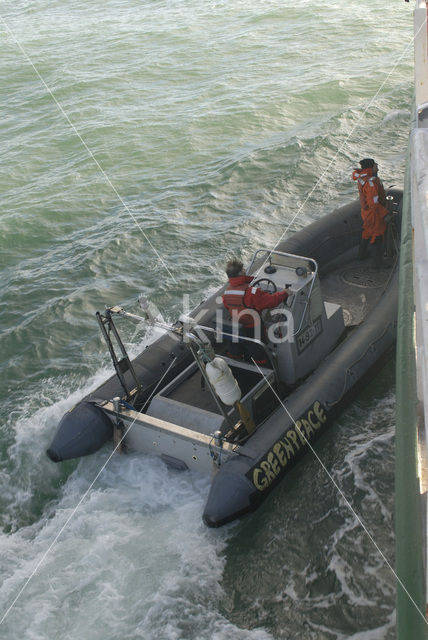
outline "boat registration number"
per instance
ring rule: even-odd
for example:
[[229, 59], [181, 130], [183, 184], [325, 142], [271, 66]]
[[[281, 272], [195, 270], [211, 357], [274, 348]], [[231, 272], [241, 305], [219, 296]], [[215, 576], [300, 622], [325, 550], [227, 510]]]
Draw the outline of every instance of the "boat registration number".
[[306, 327], [297, 337], [297, 350], [299, 354], [306, 349], [322, 332], [322, 325], [321, 316], [317, 317], [312, 325]]

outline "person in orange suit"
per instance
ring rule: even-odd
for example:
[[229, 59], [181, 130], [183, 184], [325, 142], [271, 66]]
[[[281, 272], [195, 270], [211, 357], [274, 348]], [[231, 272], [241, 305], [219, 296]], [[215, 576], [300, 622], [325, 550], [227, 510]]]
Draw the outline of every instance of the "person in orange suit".
[[388, 212], [386, 208], [386, 196], [382, 183], [377, 175], [378, 171], [378, 166], [374, 159], [370, 158], [365, 158], [359, 162], [361, 169], [354, 169], [352, 177], [357, 182], [360, 198], [362, 223], [362, 238], [359, 249], [358, 258], [363, 260], [367, 255], [369, 245], [374, 245], [375, 252], [374, 267], [380, 267], [382, 263], [382, 250], [383, 238], [386, 228], [385, 217]]

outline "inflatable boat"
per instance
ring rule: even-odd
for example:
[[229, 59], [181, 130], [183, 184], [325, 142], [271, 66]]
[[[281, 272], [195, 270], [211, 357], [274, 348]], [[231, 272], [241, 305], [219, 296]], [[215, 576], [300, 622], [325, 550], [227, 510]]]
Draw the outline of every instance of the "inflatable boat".
[[[261, 313], [260, 331], [244, 335], [240, 324], [233, 325], [222, 304], [224, 287], [174, 324], [166, 324], [153, 313], [149, 303], [142, 298], [143, 315], [135, 315], [116, 305], [96, 315], [113, 362], [115, 374], [63, 416], [47, 453], [54, 463], [92, 454], [111, 441], [116, 449], [160, 456], [166, 464], [178, 470], [195, 470], [211, 475], [212, 481], [203, 516], [205, 524], [215, 528], [256, 509], [326, 428], [392, 354], [396, 336], [399, 234], [402, 191], [388, 190], [388, 226], [384, 237], [382, 266], [374, 268], [372, 259], [358, 260], [358, 249], [361, 237], [361, 221], [359, 200], [335, 210], [282, 242], [274, 249], [257, 249], [245, 273], [255, 276], [252, 285], [271, 291], [288, 288], [289, 298], [276, 309]], [[138, 322], [147, 321], [164, 329], [165, 333], [131, 361], [117, 330], [122, 317]]]

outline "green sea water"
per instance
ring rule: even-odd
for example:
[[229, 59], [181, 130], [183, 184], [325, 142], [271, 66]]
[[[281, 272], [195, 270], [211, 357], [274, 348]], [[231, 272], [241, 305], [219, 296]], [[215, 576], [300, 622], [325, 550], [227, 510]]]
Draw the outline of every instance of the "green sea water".
[[[288, 235], [357, 196], [350, 172], [362, 156], [376, 157], [385, 185], [403, 186], [413, 87], [412, 6], [400, 1], [373, 0], [356, 3], [264, 0], [195, 2], [191, 0], [1, 0], [0, 5], [1, 68], [0, 81], [0, 408], [0, 636], [6, 639], [143, 640], [391, 639], [395, 637], [395, 579], [384, 558], [394, 565], [393, 502], [394, 425], [394, 363], [381, 373], [320, 442], [316, 451], [381, 549], [382, 557], [315, 458], [307, 457], [255, 514], [219, 531], [206, 530], [200, 519], [209, 484], [208, 479], [167, 470], [159, 460], [134, 455], [115, 457], [90, 487], [110, 452], [109, 447], [90, 458], [55, 466], [44, 453], [62, 414], [111, 373], [111, 365], [95, 320], [94, 311], [118, 303], [137, 313], [137, 296], [143, 291], [171, 321], [181, 312], [184, 292], [194, 305], [225, 281], [223, 265], [234, 254], [248, 262], [256, 248], [273, 246], [287, 229]], [[125, 341], [133, 355], [154, 338], [144, 327], [123, 326]]]

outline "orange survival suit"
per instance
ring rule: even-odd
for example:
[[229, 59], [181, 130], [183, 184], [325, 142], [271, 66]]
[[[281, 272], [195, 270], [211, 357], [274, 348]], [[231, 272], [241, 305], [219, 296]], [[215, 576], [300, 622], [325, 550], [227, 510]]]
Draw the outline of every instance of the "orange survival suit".
[[357, 182], [359, 192], [361, 207], [361, 213], [363, 224], [362, 238], [366, 240], [370, 240], [370, 244], [374, 243], [377, 237], [382, 237], [386, 229], [386, 224], [383, 218], [387, 215], [385, 191], [380, 180], [374, 173], [375, 171], [373, 167], [359, 169], [354, 169], [352, 176], [353, 180]]
[[251, 287], [250, 284], [253, 280], [253, 276], [242, 275], [229, 278], [229, 284], [223, 295], [223, 303], [225, 307], [229, 312], [233, 320], [239, 314], [238, 320], [241, 325], [247, 329], [252, 329], [255, 325], [255, 320], [254, 315], [242, 313], [246, 309], [255, 309], [258, 313], [265, 309], [274, 308], [287, 299], [289, 293], [285, 290], [272, 293], [265, 291], [258, 287]]

